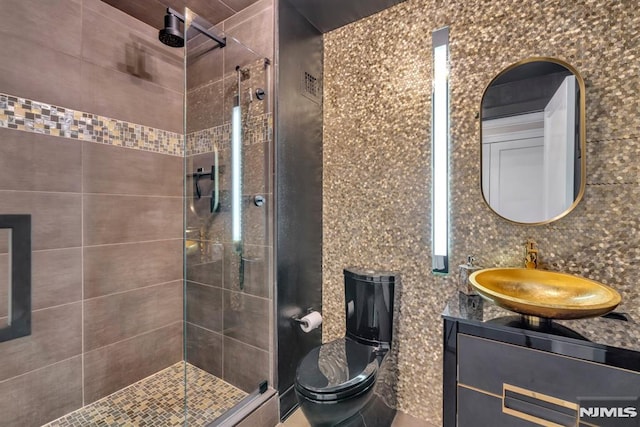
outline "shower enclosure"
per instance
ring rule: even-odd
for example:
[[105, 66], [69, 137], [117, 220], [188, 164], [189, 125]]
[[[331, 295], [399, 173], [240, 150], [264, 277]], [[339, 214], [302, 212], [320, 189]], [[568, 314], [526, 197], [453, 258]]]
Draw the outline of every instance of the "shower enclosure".
[[[0, 69], [0, 383], [0, 411], [3, 425], [36, 426], [137, 425], [202, 426], [228, 418], [242, 406], [265, 399], [272, 392], [273, 362], [272, 102], [272, 71], [270, 55], [253, 51], [241, 43], [252, 16], [233, 17], [215, 26], [188, 10], [181, 11], [184, 48], [168, 47], [158, 40], [158, 31], [99, 0], [9, 1], [2, 12], [7, 23], [0, 31], [8, 44]], [[195, 26], [225, 40], [223, 48]], [[274, 8], [261, 0], [251, 13]]]
[[[272, 60], [254, 52], [229, 35], [221, 42], [215, 35], [221, 33], [200, 17], [187, 13], [187, 22], [191, 24], [186, 32], [185, 171], [185, 249], [186, 304], [185, 361], [244, 391], [250, 392], [272, 383], [271, 356], [273, 352], [272, 303], [272, 185], [270, 181], [272, 166]], [[211, 29], [209, 36], [196, 28]]]

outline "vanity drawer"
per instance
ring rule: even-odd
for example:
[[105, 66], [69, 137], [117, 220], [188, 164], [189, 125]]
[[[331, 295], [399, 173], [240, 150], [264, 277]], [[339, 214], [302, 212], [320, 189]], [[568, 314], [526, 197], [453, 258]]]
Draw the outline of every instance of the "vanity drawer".
[[536, 426], [531, 422], [502, 413], [502, 400], [496, 397], [492, 396], [460, 386], [457, 386], [457, 393], [458, 406], [457, 417], [457, 427], [529, 427]]
[[630, 371], [541, 351], [462, 334], [458, 334], [458, 383], [499, 396], [503, 395], [505, 385], [523, 389], [535, 393], [539, 393], [569, 402], [577, 403], [579, 397], [619, 397], [640, 395], [640, 374]]

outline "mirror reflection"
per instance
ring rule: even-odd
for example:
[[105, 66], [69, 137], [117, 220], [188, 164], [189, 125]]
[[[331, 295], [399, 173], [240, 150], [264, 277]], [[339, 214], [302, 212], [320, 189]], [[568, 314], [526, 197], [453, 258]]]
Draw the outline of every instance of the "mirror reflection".
[[526, 224], [544, 224], [560, 218], [568, 213], [578, 203], [584, 190], [585, 161], [584, 156], [584, 82], [575, 69], [562, 61], [546, 58], [531, 58], [508, 67], [492, 80], [483, 95], [481, 108], [482, 178], [482, 191], [485, 200], [497, 214], [511, 221]]

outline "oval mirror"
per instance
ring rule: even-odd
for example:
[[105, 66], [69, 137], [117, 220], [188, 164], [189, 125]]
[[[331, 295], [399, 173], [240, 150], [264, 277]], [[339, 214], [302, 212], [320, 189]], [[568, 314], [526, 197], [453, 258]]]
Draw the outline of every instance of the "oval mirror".
[[559, 219], [571, 211], [582, 197], [585, 185], [585, 117], [584, 81], [577, 71], [569, 64], [553, 58], [529, 58], [510, 66], [497, 75], [486, 88], [481, 102], [481, 182], [484, 199], [495, 213], [510, 221], [523, 224], [544, 224]]

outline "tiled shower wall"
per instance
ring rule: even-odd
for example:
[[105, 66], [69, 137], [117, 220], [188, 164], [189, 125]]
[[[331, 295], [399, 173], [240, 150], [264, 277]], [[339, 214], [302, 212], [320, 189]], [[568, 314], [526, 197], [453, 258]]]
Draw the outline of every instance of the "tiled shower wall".
[[[640, 209], [640, 122], [637, 114], [640, 109], [640, 15], [632, 1], [465, 1], [409, 0], [384, 12], [325, 35], [323, 272], [324, 340], [332, 339], [344, 332], [342, 267], [352, 265], [398, 270], [402, 274], [403, 290], [399, 328], [399, 409], [441, 426], [442, 348], [440, 315], [447, 299], [456, 293], [457, 265], [463, 263], [467, 254], [474, 254], [481, 266], [520, 266], [525, 241], [531, 237], [538, 242], [543, 268], [570, 272], [601, 281], [618, 289], [624, 297], [620, 310], [639, 318], [640, 295], [635, 284], [640, 273], [640, 237], [637, 213]], [[534, 227], [510, 224], [488, 209], [480, 192], [480, 137], [477, 117], [484, 88], [503, 67], [530, 56], [558, 57], [578, 68], [586, 82], [587, 184], [584, 198], [571, 214], [552, 224]], [[446, 25], [450, 26], [451, 148], [451, 274], [445, 277], [431, 275], [430, 182], [430, 98], [432, 71], [431, 32]]]
[[4, 425], [37, 426], [96, 400], [182, 359], [182, 92], [182, 53], [159, 44], [155, 30], [97, 0], [3, 0], [0, 5], [3, 24], [0, 30], [4, 47], [0, 64], [0, 92], [12, 96], [3, 99], [0, 132], [0, 213], [31, 213], [33, 228], [33, 323], [31, 336], [0, 343], [0, 411]]
[[[270, 267], [273, 247], [270, 226], [272, 212], [271, 173], [272, 128], [270, 75], [273, 71], [264, 58], [273, 59], [273, 0], [260, 0], [217, 26], [227, 34], [227, 47], [207, 51], [197, 38], [187, 44], [187, 168], [190, 175], [199, 167], [208, 173], [214, 163], [214, 146], [218, 148], [220, 204], [218, 212], [210, 212], [214, 184], [207, 176], [198, 180], [202, 195], [199, 199], [196, 194], [193, 179], [187, 180], [187, 247], [186, 360], [191, 363], [248, 392], [255, 390], [260, 381], [268, 380], [272, 385], [272, 283]], [[231, 241], [231, 215], [230, 204], [231, 176], [230, 150], [232, 109], [238, 88], [236, 66], [243, 68], [241, 87], [243, 158], [243, 254], [237, 254]], [[259, 87], [268, 93], [264, 100], [256, 99], [255, 92]], [[254, 204], [255, 195], [262, 195], [266, 202], [261, 208]], [[240, 256], [244, 260], [241, 274]], [[234, 39], [255, 51], [250, 51]]]

